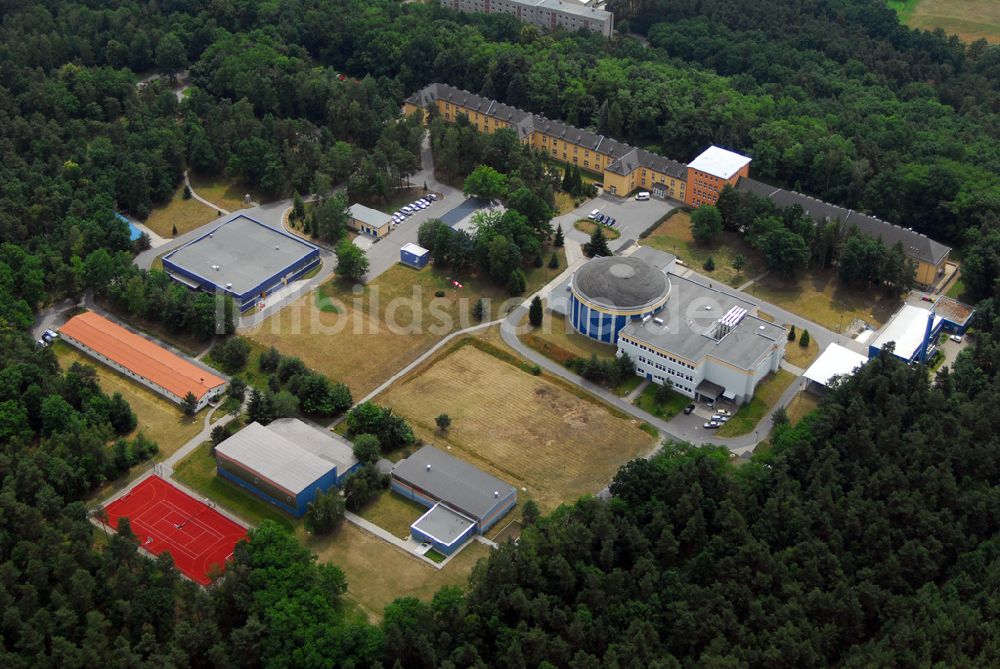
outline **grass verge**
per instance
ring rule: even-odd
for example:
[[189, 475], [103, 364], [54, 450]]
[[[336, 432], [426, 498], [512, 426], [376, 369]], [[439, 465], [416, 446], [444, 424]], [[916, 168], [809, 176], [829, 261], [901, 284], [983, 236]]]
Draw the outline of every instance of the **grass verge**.
[[[796, 377], [789, 372], [780, 369], [777, 373], [771, 374], [758, 384], [755, 394], [749, 403], [741, 407], [732, 418], [718, 429], [717, 434], [721, 437], [731, 437], [743, 435], [753, 431], [762, 418], [773, 408], [784, 392]], [[761, 428], [765, 433], [770, 429], [769, 425]]]
[[[596, 223], [587, 219], [580, 219], [574, 223], [574, 227], [578, 230], [590, 236], [598, 226]], [[600, 225], [601, 228], [606, 239], [610, 241], [616, 240], [620, 238], [620, 233], [617, 229], [608, 226]]]
[[657, 402], [655, 397], [659, 384], [651, 383], [636, 399], [634, 404], [645, 411], [664, 420], [669, 420], [678, 414], [693, 400], [675, 391], [671, 391], [669, 398], [666, 402]]

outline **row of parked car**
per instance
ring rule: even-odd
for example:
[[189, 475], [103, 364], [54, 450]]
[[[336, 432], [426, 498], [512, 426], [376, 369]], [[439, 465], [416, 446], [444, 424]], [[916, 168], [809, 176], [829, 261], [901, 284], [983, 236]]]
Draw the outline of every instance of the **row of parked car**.
[[45, 330], [45, 331], [40, 339], [36, 341], [36, 345], [40, 348], [44, 348], [51, 344], [53, 341], [59, 337], [58, 333], [50, 329]]
[[595, 208], [588, 216], [589, 219], [606, 226], [613, 227], [616, 225], [616, 219], [600, 212], [601, 211]]
[[408, 205], [402, 207], [392, 215], [393, 226], [397, 226], [404, 221], [408, 217], [416, 213], [421, 210], [426, 209], [438, 199], [438, 195], [431, 193], [424, 197], [419, 199]]
[[720, 427], [730, 419], [731, 413], [727, 410], [723, 409], [719, 409], [717, 413], [712, 415], [710, 420], [704, 423], [703, 427], [707, 429], [716, 429]]

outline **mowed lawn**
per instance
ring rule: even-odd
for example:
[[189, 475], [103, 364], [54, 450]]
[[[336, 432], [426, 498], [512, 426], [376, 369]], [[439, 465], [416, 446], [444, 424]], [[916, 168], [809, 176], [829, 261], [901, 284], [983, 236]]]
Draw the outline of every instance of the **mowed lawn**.
[[804, 318], [817, 323], [835, 332], [843, 332], [855, 318], [859, 318], [876, 327], [882, 326], [901, 305], [901, 300], [894, 296], [887, 296], [880, 292], [844, 286], [840, 281], [834, 269], [805, 271], [799, 279], [786, 282], [773, 275], [766, 276], [747, 291], [754, 297], [777, 305]]
[[947, 33], [956, 35], [966, 42], [984, 39], [994, 44], [1000, 43], [1000, 3], [995, 0], [889, 0], [889, 5], [895, 9], [900, 16], [900, 20], [912, 28], [930, 30], [941, 28]]
[[478, 561], [488, 555], [489, 549], [478, 541], [472, 541], [442, 569], [437, 569], [410, 555], [348, 522], [344, 522], [330, 537], [300, 536], [309, 550], [316, 554], [321, 562], [333, 563], [343, 570], [347, 579], [347, 595], [365, 611], [373, 622], [380, 621], [385, 606], [399, 597], [414, 597], [428, 602], [437, 591], [446, 586], [466, 587], [473, 568]]
[[[641, 430], [638, 421], [612, 413], [607, 407], [543, 377], [533, 375], [467, 343], [396, 384], [375, 401], [391, 407], [411, 422], [418, 436], [495, 475], [518, 488], [520, 496], [533, 498], [544, 512], [588, 494], [594, 494], [608, 483], [622, 464], [647, 452], [654, 444], [652, 436]], [[452, 418], [452, 425], [444, 436], [435, 430], [434, 418], [444, 412]]]
[[171, 200], [165, 205], [154, 207], [145, 223], [149, 228], [162, 237], [169, 239], [174, 236], [173, 228], [176, 227], [177, 235], [183, 234], [217, 219], [217, 211], [192, 198], [188, 199], [183, 198], [184, 186], [182, 185], [174, 194]]
[[[754, 249], [737, 234], [732, 232], [724, 232], [719, 242], [711, 246], [704, 246], [694, 242], [691, 232], [690, 213], [675, 209], [673, 214], [640, 243], [675, 255], [695, 271], [707, 276], [735, 287], [764, 271], [763, 261], [759, 252]], [[737, 272], [732, 263], [735, 258], [742, 254], [746, 262], [741, 271]], [[716, 265], [713, 271], [703, 270], [703, 265], [710, 256]]]
[[429, 509], [390, 490], [386, 490], [362, 509], [358, 515], [401, 538], [410, 536], [410, 526]]
[[[543, 314], [543, 321], [540, 327], [528, 329], [520, 338], [523, 343], [563, 365], [572, 358], [589, 358], [593, 355], [608, 359], [615, 357], [616, 350], [614, 346], [602, 343], [578, 333], [564, 317], [554, 314], [545, 307]], [[528, 327], [527, 315], [521, 325]]]
[[114, 370], [61, 341], [57, 341], [52, 347], [63, 370], [67, 370], [75, 362], [94, 367], [101, 389], [110, 396], [119, 391], [130, 404], [138, 419], [136, 432], [141, 431], [150, 439], [158, 443], [160, 450], [157, 459], [165, 459], [201, 431], [205, 414], [204, 410], [194, 417], [186, 416], [179, 407], [137, 383], [131, 381]]
[[[761, 420], [777, 403], [781, 396], [789, 386], [797, 377], [785, 370], [779, 368], [778, 372], [770, 374], [762, 381], [758, 385], [751, 401], [739, 409], [728, 422], [718, 429], [717, 434], [721, 437], [730, 437], [743, 435], [753, 431]], [[766, 434], [772, 426], [768, 423], [760, 427], [760, 431]]]
[[249, 190], [237, 180], [222, 176], [214, 177], [206, 177], [190, 174], [189, 178], [193, 189], [198, 195], [212, 203], [217, 207], [231, 212], [250, 207], [244, 200], [244, 196], [249, 193], [253, 202], [260, 202], [261, 200], [258, 195]]
[[[453, 287], [451, 272], [429, 266], [419, 271], [397, 264], [355, 293], [351, 288], [336, 280], [299, 299], [249, 332], [248, 336], [264, 347], [273, 345], [284, 354], [300, 357], [307, 366], [349, 386], [355, 398], [362, 397], [448, 334], [478, 323], [471, 315], [472, 307], [478, 298], [489, 300], [489, 320], [496, 318], [509, 306], [524, 300], [523, 296], [504, 304], [510, 298], [503, 289], [484, 278], [470, 273], [455, 277], [464, 287]], [[556, 276], [566, 267], [564, 249], [557, 249], [561, 269], [533, 268], [527, 274], [529, 294]]]

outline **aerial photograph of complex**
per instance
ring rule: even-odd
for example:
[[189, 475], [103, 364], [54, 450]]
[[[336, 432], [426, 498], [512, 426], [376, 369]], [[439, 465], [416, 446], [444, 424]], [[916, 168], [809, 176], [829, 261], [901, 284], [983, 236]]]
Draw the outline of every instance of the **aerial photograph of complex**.
[[634, 669], [1000, 666], [1000, 413], [1000, 259], [1000, 0], [236, 0], [227, 2], [40, 0], [3, 3], [0, 35], [0, 668], [372, 668]]

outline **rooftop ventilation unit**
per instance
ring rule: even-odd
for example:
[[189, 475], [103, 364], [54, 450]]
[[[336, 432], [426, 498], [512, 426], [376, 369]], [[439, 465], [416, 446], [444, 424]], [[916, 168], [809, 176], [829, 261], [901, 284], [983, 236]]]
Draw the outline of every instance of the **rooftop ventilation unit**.
[[720, 340], [732, 331], [748, 313], [747, 309], [738, 306], [734, 306], [719, 320], [713, 338], [717, 340]]
[[220, 265], [215, 264], [211, 266], [213, 270], [218, 271], [220, 270]]

